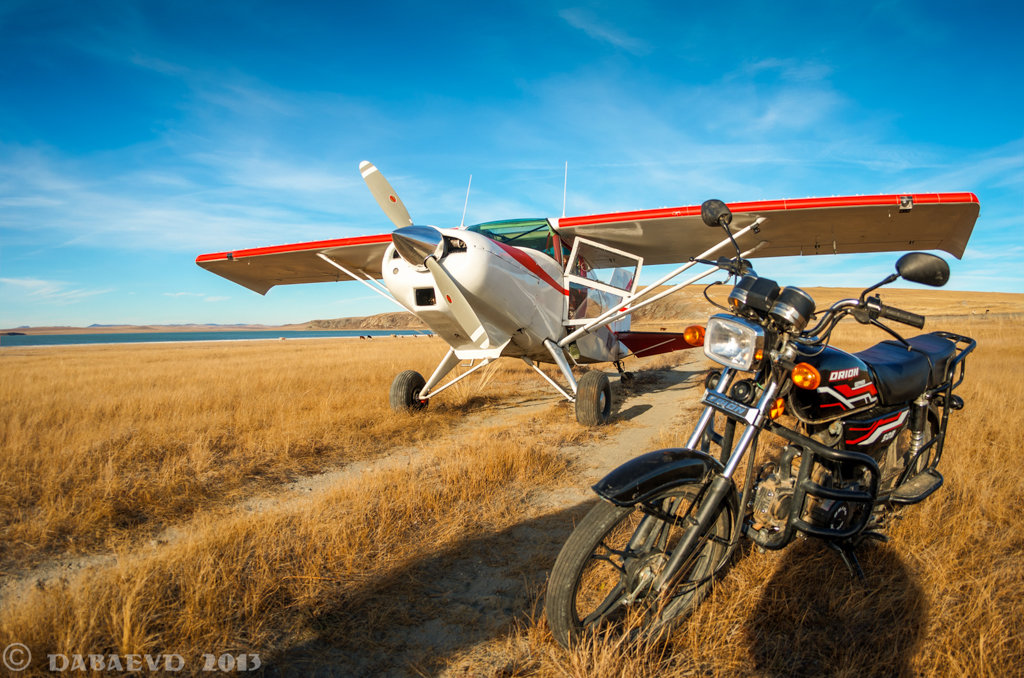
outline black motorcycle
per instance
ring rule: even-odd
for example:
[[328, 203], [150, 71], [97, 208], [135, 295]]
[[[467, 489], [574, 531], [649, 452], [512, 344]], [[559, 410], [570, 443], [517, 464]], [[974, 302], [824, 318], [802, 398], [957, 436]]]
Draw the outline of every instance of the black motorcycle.
[[[555, 639], [566, 646], [583, 632], [616, 627], [649, 634], [662, 632], [691, 612], [707, 595], [714, 579], [725, 572], [742, 534], [763, 549], [782, 549], [800, 535], [818, 538], [837, 551], [853, 575], [864, 578], [854, 550], [868, 538], [885, 539], [879, 531], [893, 508], [923, 501], [944, 483], [939, 470], [950, 412], [963, 408], [963, 400], [952, 392], [963, 382], [966, 356], [977, 344], [970, 338], [941, 330], [906, 339], [878, 321], [883, 318], [923, 329], [924, 317], [883, 304], [872, 291], [899, 278], [932, 286], [944, 286], [950, 273], [943, 259], [927, 253], [909, 253], [899, 259], [894, 273], [853, 299], [841, 300], [817, 315], [813, 299], [805, 291], [758, 276], [741, 256], [712, 262], [738, 278], [729, 295], [727, 312], [712, 316], [706, 325], [704, 353], [724, 368], [708, 374], [700, 418], [684, 447], [647, 452], [612, 471], [593, 488], [602, 499], [580, 522], [562, 548], [547, 583], [546, 616]], [[828, 345], [836, 323], [848, 316], [884, 330], [894, 337], [855, 354]], [[706, 201], [701, 212], [708, 226], [728, 228], [732, 215], [721, 201]], [[754, 470], [758, 439], [764, 431], [781, 438], [777, 454]], [[742, 495], [732, 479], [746, 457]]]

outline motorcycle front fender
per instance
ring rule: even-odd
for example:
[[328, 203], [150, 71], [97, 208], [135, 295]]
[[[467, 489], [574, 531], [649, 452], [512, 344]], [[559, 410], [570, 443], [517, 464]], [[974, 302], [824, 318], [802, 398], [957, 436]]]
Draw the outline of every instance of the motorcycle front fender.
[[668, 448], [647, 453], [633, 459], [613, 470], [592, 488], [601, 497], [619, 506], [631, 506], [644, 501], [660, 492], [684, 485], [701, 483], [710, 479], [711, 473], [720, 473], [725, 469], [719, 461], [701, 451], [684, 448]]

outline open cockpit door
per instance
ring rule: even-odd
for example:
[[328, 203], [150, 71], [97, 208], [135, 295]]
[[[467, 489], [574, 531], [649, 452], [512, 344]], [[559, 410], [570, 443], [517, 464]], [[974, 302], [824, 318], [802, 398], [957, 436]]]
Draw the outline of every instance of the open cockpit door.
[[643, 258], [579, 237], [572, 244], [572, 250], [565, 265], [565, 283], [568, 293], [565, 297], [565, 303], [562, 321], [566, 326], [575, 327], [588, 324], [607, 311], [621, 305], [623, 300], [633, 295], [640, 277], [640, 270], [643, 265]]
[[620, 304], [622, 300], [631, 296], [636, 289], [643, 262], [642, 258], [617, 249], [582, 238], [576, 238], [565, 268], [565, 280], [568, 290], [565, 302], [563, 320], [566, 326], [584, 325]]

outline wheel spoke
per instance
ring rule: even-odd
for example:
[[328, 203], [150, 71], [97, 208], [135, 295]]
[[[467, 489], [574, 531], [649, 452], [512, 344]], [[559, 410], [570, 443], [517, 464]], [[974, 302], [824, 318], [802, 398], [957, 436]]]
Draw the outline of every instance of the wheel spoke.
[[614, 549], [609, 546], [602, 540], [597, 546], [601, 546], [612, 555], [618, 555], [622, 560], [622, 564], [616, 563], [610, 556], [596, 553], [591, 554], [590, 559], [608, 562], [611, 566], [620, 571], [622, 575], [627, 574], [624, 565], [629, 556], [628, 551], [622, 551]]
[[624, 599], [625, 587], [621, 580], [609, 593], [597, 608], [580, 621], [584, 627], [588, 627], [605, 618], [615, 609], [621, 607], [622, 603]]

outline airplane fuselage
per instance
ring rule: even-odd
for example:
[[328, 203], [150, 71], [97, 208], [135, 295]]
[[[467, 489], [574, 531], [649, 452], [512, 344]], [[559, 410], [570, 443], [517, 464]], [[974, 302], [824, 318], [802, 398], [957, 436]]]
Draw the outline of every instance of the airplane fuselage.
[[[551, 356], [544, 340], [556, 342], [567, 334], [564, 322], [569, 292], [564, 282], [562, 265], [552, 257], [538, 250], [499, 242], [476, 232], [462, 229], [437, 229], [445, 241], [444, 254], [437, 260], [457, 283], [487, 334], [484, 348], [470, 336], [471, 330], [459, 322], [452, 300], [440, 291], [428, 267], [406, 260], [392, 244], [384, 253], [382, 265], [383, 282], [398, 302], [418, 317], [463, 357], [524, 357], [537, 361], [550, 362]], [[623, 354], [611, 329], [603, 328], [594, 335], [586, 337], [584, 354], [580, 362], [617, 360]]]

